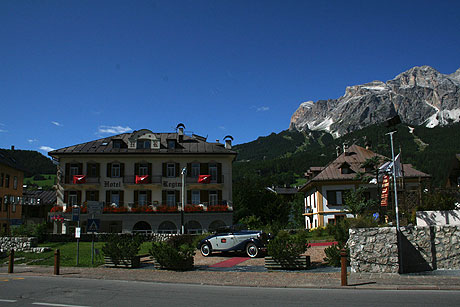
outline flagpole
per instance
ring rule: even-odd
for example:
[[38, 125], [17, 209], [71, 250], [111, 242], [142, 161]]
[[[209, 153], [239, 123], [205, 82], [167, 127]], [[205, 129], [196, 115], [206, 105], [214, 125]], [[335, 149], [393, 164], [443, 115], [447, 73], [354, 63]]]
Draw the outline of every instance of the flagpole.
[[392, 156], [393, 168], [393, 176], [394, 186], [395, 204], [396, 222], [396, 226], [398, 233], [400, 229], [399, 219], [398, 200], [397, 194], [397, 190], [396, 171], [396, 166], [394, 153], [393, 140], [393, 134], [397, 131], [393, 131], [386, 134], [389, 135], [390, 135], [391, 145]]
[[185, 234], [184, 223], [184, 219], [185, 201], [185, 197], [186, 189], [185, 184], [186, 186], [186, 179], [187, 169], [188, 168], [184, 167], [181, 172], [182, 178], [182, 195], [181, 203], [182, 201], [181, 212], [181, 234]]

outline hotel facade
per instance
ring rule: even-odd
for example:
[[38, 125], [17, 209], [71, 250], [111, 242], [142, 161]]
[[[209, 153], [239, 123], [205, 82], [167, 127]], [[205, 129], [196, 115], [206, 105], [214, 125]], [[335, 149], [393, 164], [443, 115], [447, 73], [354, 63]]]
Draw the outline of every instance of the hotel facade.
[[[54, 220], [54, 233], [71, 233], [77, 225], [74, 208], [80, 208], [80, 226], [83, 232], [88, 230], [88, 219], [97, 221], [97, 232], [140, 232], [179, 233], [183, 226], [186, 233], [200, 233], [214, 230], [219, 227], [231, 225], [233, 216], [232, 197], [232, 163], [237, 153], [231, 150], [231, 137], [225, 137], [225, 144], [217, 142], [207, 142], [206, 138], [196, 135], [185, 135], [183, 124], [179, 124], [174, 133], [156, 133], [145, 129], [113, 136], [52, 151], [48, 154], [58, 163], [57, 204], [50, 214], [50, 218]], [[93, 214], [91, 208], [102, 206], [102, 213]], [[181, 220], [181, 209], [185, 209]], [[182, 207], [182, 198], [186, 201]], [[182, 182], [186, 182], [183, 190]]]

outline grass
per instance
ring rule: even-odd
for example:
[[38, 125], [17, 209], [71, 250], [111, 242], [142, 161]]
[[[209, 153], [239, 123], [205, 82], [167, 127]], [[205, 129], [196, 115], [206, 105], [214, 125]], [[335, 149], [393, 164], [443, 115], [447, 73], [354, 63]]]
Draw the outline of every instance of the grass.
[[55, 184], [56, 176], [57, 175], [45, 174], [40, 175], [42, 176], [46, 179], [42, 180], [34, 180], [34, 177], [30, 177], [24, 178], [24, 184], [28, 185], [35, 184], [42, 188], [45, 187], [51, 187]]
[[[59, 248], [60, 252], [60, 265], [64, 267], [72, 267], [76, 266], [77, 244], [76, 242], [69, 242], [63, 243], [49, 242], [47, 243], [39, 244], [39, 247], [47, 247], [51, 248], [51, 251], [39, 253], [15, 252], [15, 264], [42, 265], [54, 266], [54, 251]], [[94, 265], [91, 264], [91, 242], [79, 242], [79, 266], [84, 267], [96, 267], [104, 264], [102, 249], [104, 242], [94, 242], [95, 251], [97, 249], [98, 253], [94, 255]], [[141, 246], [139, 253], [139, 255], [148, 254], [152, 244], [151, 242], [144, 242]], [[4, 258], [2, 262], [4, 263], [8, 261], [8, 258]]]

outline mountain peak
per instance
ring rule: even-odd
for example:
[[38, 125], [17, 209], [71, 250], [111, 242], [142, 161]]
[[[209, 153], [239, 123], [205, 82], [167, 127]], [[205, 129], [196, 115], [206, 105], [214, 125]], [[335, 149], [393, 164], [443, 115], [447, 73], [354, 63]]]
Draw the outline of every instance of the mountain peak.
[[386, 82], [374, 81], [360, 85], [347, 86], [344, 96], [337, 99], [321, 100], [314, 103], [310, 101], [302, 103], [291, 117], [290, 129], [303, 130], [324, 130], [337, 137], [373, 124], [380, 123], [398, 114], [404, 123], [415, 125], [425, 124], [428, 128], [460, 121], [460, 69], [450, 75], [444, 75], [432, 67], [426, 66], [417, 66], [399, 74], [393, 79]]

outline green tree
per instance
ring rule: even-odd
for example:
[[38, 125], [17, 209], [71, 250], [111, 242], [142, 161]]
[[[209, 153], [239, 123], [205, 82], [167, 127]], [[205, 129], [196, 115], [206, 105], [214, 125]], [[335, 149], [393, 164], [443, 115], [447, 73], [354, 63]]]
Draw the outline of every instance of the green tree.
[[377, 206], [377, 200], [366, 200], [364, 193], [367, 189], [364, 187], [360, 187], [355, 190], [351, 190], [345, 193], [344, 201], [344, 205], [345, 209], [351, 213], [355, 217], [362, 215], [368, 210], [372, 208]]

